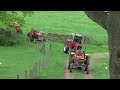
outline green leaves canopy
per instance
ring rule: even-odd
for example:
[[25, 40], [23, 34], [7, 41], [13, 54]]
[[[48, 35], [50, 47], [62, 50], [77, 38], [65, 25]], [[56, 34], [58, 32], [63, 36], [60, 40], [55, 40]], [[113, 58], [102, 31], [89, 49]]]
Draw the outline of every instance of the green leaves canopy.
[[14, 22], [18, 22], [22, 27], [25, 22], [24, 18], [27, 16], [30, 16], [35, 12], [31, 11], [0, 11], [0, 23], [1, 23], [7, 27], [8, 28], [10, 28], [13, 24]]

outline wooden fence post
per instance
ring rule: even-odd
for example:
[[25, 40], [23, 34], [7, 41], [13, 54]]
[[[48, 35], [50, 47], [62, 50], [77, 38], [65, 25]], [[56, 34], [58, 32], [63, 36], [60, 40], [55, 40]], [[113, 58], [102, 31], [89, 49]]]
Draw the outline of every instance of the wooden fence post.
[[17, 79], [19, 79], [19, 75], [17, 75]]
[[35, 65], [35, 79], [37, 76], [37, 62]]
[[50, 43], [49, 55], [50, 54], [51, 56], [52, 47]]
[[40, 61], [41, 61], [40, 59], [38, 65], [39, 67], [38, 71], [39, 69], [39, 74], [40, 72], [40, 66], [41, 62]]
[[30, 79], [32, 79], [32, 70], [30, 68]]
[[25, 70], [25, 79], [27, 79], [27, 70]]
[[44, 66], [45, 59], [44, 57], [43, 62], [43, 70], [44, 68], [45, 64]]
[[43, 68], [43, 64], [42, 66], [43, 62], [43, 58], [40, 62], [40, 66], [42, 70]]
[[34, 67], [33, 65], [32, 72], [32, 77], [34, 80]]

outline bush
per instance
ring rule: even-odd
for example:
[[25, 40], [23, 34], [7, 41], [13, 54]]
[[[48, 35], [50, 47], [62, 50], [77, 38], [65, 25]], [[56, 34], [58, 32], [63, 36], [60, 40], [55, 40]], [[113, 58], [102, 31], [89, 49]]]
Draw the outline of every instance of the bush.
[[17, 33], [13, 31], [3, 30], [1, 31], [0, 29], [1, 34], [0, 32], [0, 45], [3, 46], [10, 46], [22, 44], [25, 40], [25, 35], [17, 34]]

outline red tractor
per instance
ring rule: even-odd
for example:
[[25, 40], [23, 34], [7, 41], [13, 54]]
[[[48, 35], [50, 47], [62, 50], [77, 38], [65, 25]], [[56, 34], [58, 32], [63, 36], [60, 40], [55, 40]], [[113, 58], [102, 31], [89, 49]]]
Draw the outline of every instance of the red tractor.
[[28, 39], [31, 43], [32, 42], [36, 43], [41, 41], [45, 41], [44, 36], [43, 38], [43, 33], [40, 32], [35, 30], [33, 30], [27, 34], [27, 41]]
[[68, 70], [69, 68], [71, 73], [73, 71], [71, 70], [75, 67], [73, 66], [76, 66], [80, 68], [84, 68], [84, 69], [87, 73], [88, 75], [89, 73], [89, 68], [90, 58], [88, 54], [85, 54], [84, 50], [82, 49], [84, 40], [84, 37], [81, 35], [72, 33], [69, 38], [68, 40], [67, 38], [67, 42], [65, 44], [64, 49], [64, 53], [68, 53], [69, 51], [69, 59]]
[[35, 42], [33, 43], [36, 43], [40, 41], [43, 41], [43, 34], [40, 32], [36, 31], [32, 33], [34, 33], [34, 40]]
[[69, 52], [72, 48], [73, 50], [74, 45], [76, 47], [80, 45], [83, 45], [84, 39], [85, 38], [81, 35], [72, 33], [67, 40], [67, 42], [65, 44], [64, 49], [64, 53], [68, 53], [68, 50]]
[[90, 66], [89, 67], [90, 61], [90, 56], [88, 54], [84, 54], [86, 53], [82, 50], [82, 46], [81, 45], [77, 46], [77, 49], [75, 46], [76, 50], [71, 50], [69, 53], [69, 59], [68, 70], [69, 68], [71, 73], [72, 71], [72, 70], [74, 67], [75, 66], [78, 68], [84, 68], [84, 70], [85, 70], [87, 74], [89, 74]]

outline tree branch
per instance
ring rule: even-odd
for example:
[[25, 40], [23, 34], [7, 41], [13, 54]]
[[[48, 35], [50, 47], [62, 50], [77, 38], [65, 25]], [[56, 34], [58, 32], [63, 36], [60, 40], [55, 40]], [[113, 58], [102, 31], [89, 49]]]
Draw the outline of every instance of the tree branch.
[[106, 22], [108, 14], [109, 13], [107, 13], [103, 11], [85, 11], [85, 14], [92, 20], [98, 24], [102, 27], [107, 30]]

